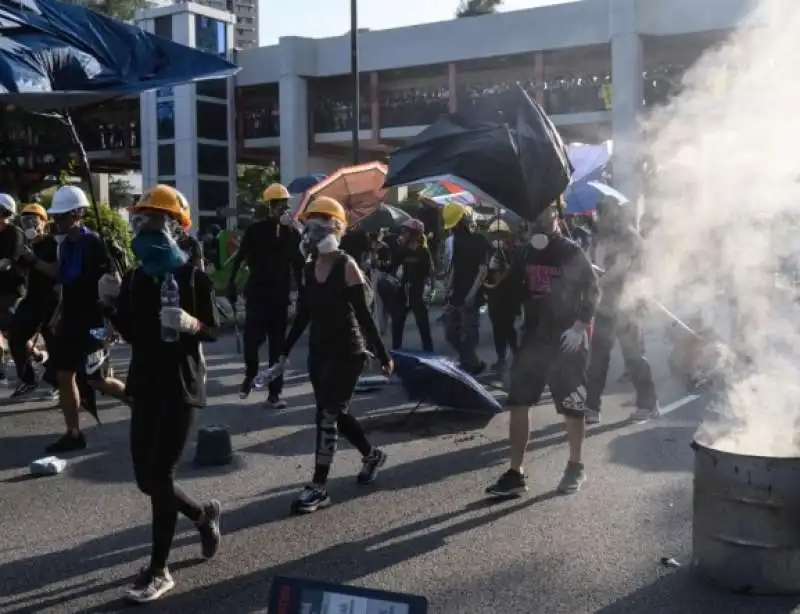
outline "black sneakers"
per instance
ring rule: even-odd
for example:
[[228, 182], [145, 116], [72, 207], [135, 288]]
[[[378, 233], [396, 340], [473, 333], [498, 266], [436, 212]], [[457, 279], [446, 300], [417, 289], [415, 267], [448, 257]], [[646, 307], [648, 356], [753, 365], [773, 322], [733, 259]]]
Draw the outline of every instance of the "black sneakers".
[[197, 526], [201, 539], [202, 555], [204, 559], [209, 559], [213, 558], [219, 549], [221, 538], [220, 525], [221, 509], [221, 505], [219, 501], [214, 499], [207, 504], [203, 506], [204, 516], [202, 520]]
[[53, 454], [82, 450], [86, 449], [87, 445], [85, 438], [82, 432], [76, 432], [78, 433], [68, 432], [56, 441], [45, 448], [45, 452]]
[[10, 398], [19, 398], [24, 396], [34, 391], [38, 388], [38, 383], [28, 383], [20, 381], [17, 385], [14, 390], [10, 396]]
[[270, 395], [264, 405], [266, 408], [279, 410], [287, 408], [287, 402], [278, 396], [274, 396]]
[[363, 485], [367, 485], [371, 484], [375, 481], [380, 470], [386, 462], [388, 457], [386, 453], [375, 447], [370, 454], [362, 459], [362, 468], [357, 477], [357, 482]]
[[175, 586], [174, 580], [168, 570], [166, 569], [161, 572], [154, 572], [148, 566], [141, 570], [132, 588], [126, 594], [127, 599], [132, 602], [142, 604], [156, 601]]
[[254, 378], [245, 377], [240, 387], [240, 399], [244, 400], [248, 398], [253, 388], [253, 382]]
[[493, 497], [502, 498], [508, 498], [517, 497], [525, 493], [528, 489], [525, 476], [515, 470], [509, 469], [493, 484], [486, 489], [486, 494]]
[[311, 484], [306, 486], [300, 493], [297, 498], [292, 504], [291, 509], [292, 513], [310, 513], [329, 506], [332, 503], [325, 487]]

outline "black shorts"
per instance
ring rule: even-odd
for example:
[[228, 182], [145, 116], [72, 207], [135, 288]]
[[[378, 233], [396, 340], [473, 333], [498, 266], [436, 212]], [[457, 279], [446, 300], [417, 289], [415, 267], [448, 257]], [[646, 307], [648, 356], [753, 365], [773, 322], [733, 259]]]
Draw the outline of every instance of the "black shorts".
[[[69, 327], [62, 324], [57, 329], [52, 341], [53, 347], [48, 349], [49, 353], [48, 363], [54, 371], [79, 373], [85, 372], [87, 359], [89, 355], [104, 348], [106, 342], [94, 338], [91, 334], [91, 327], [81, 326], [75, 326]], [[87, 376], [88, 379], [100, 377], [104, 377], [107, 370], [106, 364], [99, 371]]]
[[558, 414], [574, 417], [582, 417], [586, 409], [586, 373], [588, 357], [588, 350], [584, 349], [574, 352], [565, 352], [560, 349], [560, 338], [552, 340], [524, 339], [519, 350], [514, 356], [510, 372], [510, 384], [506, 406], [510, 407], [535, 405], [539, 402], [546, 386], [548, 385]]

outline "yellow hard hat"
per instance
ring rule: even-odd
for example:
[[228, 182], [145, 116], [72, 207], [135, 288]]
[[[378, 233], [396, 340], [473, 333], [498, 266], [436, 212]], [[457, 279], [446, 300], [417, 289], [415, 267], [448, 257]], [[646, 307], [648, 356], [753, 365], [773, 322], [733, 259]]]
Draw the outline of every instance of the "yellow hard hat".
[[139, 212], [145, 210], [152, 210], [161, 211], [168, 214], [172, 217], [186, 230], [190, 229], [192, 224], [190, 208], [186, 199], [178, 190], [168, 185], [162, 184], [158, 184], [143, 194], [140, 200], [129, 210], [133, 213]]
[[288, 200], [290, 196], [288, 189], [280, 183], [272, 183], [262, 192], [262, 201], [266, 202], [276, 200]]
[[460, 203], [454, 202], [449, 202], [444, 208], [442, 213], [444, 228], [445, 230], [449, 230], [456, 226], [464, 217], [472, 214], [472, 209], [469, 207]]
[[38, 204], [32, 203], [24, 206], [20, 212], [20, 216], [29, 215], [33, 215], [38, 217], [45, 221], [49, 220], [48, 219], [48, 215], [46, 209], [42, 206]]
[[337, 220], [346, 226], [347, 222], [347, 214], [344, 208], [339, 202], [332, 198], [324, 196], [316, 198], [312, 201], [307, 206], [297, 217], [302, 221], [307, 221], [311, 215], [324, 215]]
[[490, 225], [488, 230], [492, 233], [511, 233], [510, 228], [506, 222], [500, 219], [495, 219]]

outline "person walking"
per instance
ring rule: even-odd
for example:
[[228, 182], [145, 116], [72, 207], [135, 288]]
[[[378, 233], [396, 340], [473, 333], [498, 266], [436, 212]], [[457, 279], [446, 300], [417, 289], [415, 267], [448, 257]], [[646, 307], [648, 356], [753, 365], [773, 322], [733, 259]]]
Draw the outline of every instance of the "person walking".
[[198, 408], [205, 405], [204, 365], [199, 343], [216, 341], [219, 329], [212, 281], [208, 276], [191, 263], [176, 242], [177, 228], [190, 228], [191, 216], [183, 197], [171, 186], [159, 185], [144, 194], [131, 211], [134, 234], [132, 248], [140, 264], [121, 279], [115, 274], [106, 273], [98, 283], [98, 293], [115, 328], [131, 346], [131, 357], [126, 392], [132, 399], [130, 430], [130, 450], [137, 487], [150, 499], [152, 514], [152, 545], [150, 562], [141, 571], [127, 595], [128, 600], [139, 603], [154, 602], [175, 586], [167, 564], [179, 514], [184, 515], [197, 527], [201, 540], [203, 558], [210, 559], [217, 553], [220, 543], [220, 503], [215, 499], [201, 505], [175, 483], [175, 471], [188, 439]]
[[307, 365], [316, 404], [316, 441], [315, 466], [311, 482], [299, 494], [292, 506], [294, 512], [312, 512], [331, 504], [327, 489], [328, 479], [340, 432], [362, 455], [362, 467], [357, 477], [358, 484], [372, 484], [387, 459], [386, 453], [371, 444], [358, 421], [348, 410], [358, 380], [366, 361], [368, 345], [373, 349], [385, 374], [392, 373], [393, 364], [370, 313], [367, 280], [354, 259], [338, 249], [346, 228], [347, 218], [345, 210], [339, 202], [329, 197], [318, 197], [310, 203], [300, 216], [306, 226], [302, 246], [309, 259], [304, 271], [304, 285], [299, 297], [296, 317], [286, 339], [278, 369], [282, 371], [293, 348], [306, 328], [310, 326]]
[[515, 328], [515, 322], [519, 309], [519, 304], [515, 299], [507, 276], [514, 251], [514, 240], [509, 227], [503, 220], [497, 219], [490, 226], [490, 232], [499, 237], [493, 241], [493, 253], [491, 257], [485, 284], [487, 299], [488, 312], [491, 323], [497, 360], [491, 368], [495, 373], [502, 373], [506, 367], [507, 351], [516, 352], [518, 348], [517, 332]]
[[395, 294], [395, 303], [392, 310], [392, 349], [402, 349], [405, 324], [409, 310], [413, 313], [421, 339], [423, 351], [433, 352], [433, 346], [428, 311], [424, 296], [426, 284], [433, 274], [433, 260], [428, 248], [423, 223], [416, 219], [410, 219], [404, 223], [401, 238], [401, 248], [397, 257], [397, 262], [400, 272], [400, 287]]

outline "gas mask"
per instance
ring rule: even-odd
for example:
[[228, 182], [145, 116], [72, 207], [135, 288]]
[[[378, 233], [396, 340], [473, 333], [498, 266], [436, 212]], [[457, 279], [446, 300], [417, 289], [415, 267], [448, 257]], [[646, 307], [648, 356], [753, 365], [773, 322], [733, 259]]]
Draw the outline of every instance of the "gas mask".
[[177, 223], [167, 214], [156, 211], [147, 211], [135, 214], [131, 220], [131, 225], [134, 235], [131, 246], [145, 273], [151, 276], [158, 277], [170, 273], [187, 262], [188, 258], [178, 245], [176, 239], [179, 229]]
[[24, 235], [28, 241], [32, 241], [42, 234], [43, 234], [40, 228], [41, 222], [40, 218], [34, 215], [24, 215], [20, 217], [20, 224], [23, 230]]
[[548, 206], [530, 225], [530, 237], [529, 242], [534, 249], [540, 250], [544, 249], [549, 245], [550, 237], [556, 233], [555, 226], [557, 218], [557, 212], [553, 206]]
[[301, 249], [306, 256], [316, 254], [314, 253], [323, 255], [332, 253], [338, 250], [340, 243], [339, 238], [336, 234], [336, 228], [334, 222], [330, 220], [312, 219], [307, 222], [306, 227], [301, 244]]

